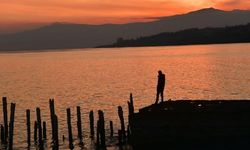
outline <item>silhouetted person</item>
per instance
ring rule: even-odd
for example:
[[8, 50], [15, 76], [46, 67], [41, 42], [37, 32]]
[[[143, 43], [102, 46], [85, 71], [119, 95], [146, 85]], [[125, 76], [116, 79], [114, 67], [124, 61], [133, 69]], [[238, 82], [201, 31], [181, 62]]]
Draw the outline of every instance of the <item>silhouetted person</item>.
[[164, 75], [160, 69], [158, 72], [158, 76], [157, 91], [155, 104], [157, 104], [159, 100], [159, 95], [161, 95], [161, 102], [163, 102], [163, 98], [165, 83], [165, 73]]

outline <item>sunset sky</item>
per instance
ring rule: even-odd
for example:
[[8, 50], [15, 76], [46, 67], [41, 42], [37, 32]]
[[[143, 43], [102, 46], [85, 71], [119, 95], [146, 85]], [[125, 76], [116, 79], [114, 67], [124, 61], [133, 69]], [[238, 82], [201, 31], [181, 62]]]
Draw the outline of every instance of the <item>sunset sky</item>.
[[28, 27], [57, 22], [82, 23], [93, 24], [116, 23], [123, 23], [139, 21], [147, 21], [149, 18], [162, 16], [166, 16], [183, 13], [203, 8], [212, 7], [225, 10], [240, 9], [250, 9], [250, 0], [115, 0], [117, 1], [111, 0], [1, 0], [0, 7], [0, 31], [17, 30]]

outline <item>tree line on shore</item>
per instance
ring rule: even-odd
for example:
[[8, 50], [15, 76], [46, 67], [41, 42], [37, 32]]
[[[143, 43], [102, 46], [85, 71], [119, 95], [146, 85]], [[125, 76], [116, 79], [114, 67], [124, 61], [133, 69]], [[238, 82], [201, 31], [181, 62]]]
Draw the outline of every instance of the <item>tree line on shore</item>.
[[200, 29], [198, 28], [193, 28], [180, 31], [176, 32], [167, 32], [155, 35], [145, 37], [141, 37], [134, 39], [128, 39], [118, 38], [116, 42], [111, 45], [107, 45], [101, 46], [99, 47], [129, 47], [150, 46], [160, 46], [179, 45], [183, 45], [204, 44], [212, 44], [233, 43], [243, 43], [250, 42], [250, 23], [244, 25], [230, 26], [214, 28], [208, 28], [210, 27]]

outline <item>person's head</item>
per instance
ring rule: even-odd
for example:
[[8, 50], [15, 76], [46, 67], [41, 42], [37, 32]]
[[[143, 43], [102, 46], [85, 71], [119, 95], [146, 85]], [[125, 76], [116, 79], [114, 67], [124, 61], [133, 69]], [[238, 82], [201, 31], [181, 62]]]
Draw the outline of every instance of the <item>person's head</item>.
[[162, 71], [160, 69], [158, 72], [159, 75], [162, 75]]

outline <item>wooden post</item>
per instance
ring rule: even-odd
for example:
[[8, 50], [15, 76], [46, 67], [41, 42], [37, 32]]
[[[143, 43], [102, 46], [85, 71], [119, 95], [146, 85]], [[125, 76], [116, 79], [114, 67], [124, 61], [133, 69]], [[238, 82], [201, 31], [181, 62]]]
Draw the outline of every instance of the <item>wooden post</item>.
[[120, 121], [121, 126], [122, 138], [124, 142], [126, 139], [125, 125], [124, 120], [123, 111], [121, 106], [118, 106], [118, 114]]
[[129, 111], [128, 117], [128, 121], [130, 125], [132, 115], [134, 114], [134, 110], [133, 97], [131, 92], [130, 95], [130, 101], [126, 102], [128, 103], [128, 113]]
[[39, 149], [43, 149], [43, 145], [42, 132], [42, 128], [41, 115], [40, 108], [36, 108], [37, 120], [38, 134], [39, 148]]
[[50, 99], [49, 101], [50, 111], [51, 124], [52, 132], [52, 140], [53, 144], [52, 148], [56, 150], [59, 148], [58, 132], [58, 119], [56, 114], [55, 113], [54, 99]]
[[13, 148], [13, 140], [14, 126], [15, 112], [15, 106], [16, 104], [15, 103], [11, 103], [11, 113], [10, 117], [9, 132], [9, 150], [12, 150]]
[[91, 138], [95, 137], [94, 136], [94, 114], [92, 109], [89, 114], [90, 130]]
[[35, 121], [34, 124], [34, 143], [37, 144], [37, 121]]
[[46, 123], [47, 122], [43, 121], [43, 139], [46, 140], [47, 139], [46, 130]]
[[55, 139], [54, 135], [55, 137], [55, 126], [54, 122], [55, 122], [54, 116], [55, 116], [54, 104], [54, 100], [52, 99], [49, 100], [50, 112], [51, 123], [52, 133], [52, 141], [56, 140]]
[[100, 124], [98, 119], [97, 122], [97, 126], [96, 131], [97, 129], [96, 134], [96, 145], [98, 149], [100, 145]]
[[130, 110], [130, 114], [134, 114], [134, 106], [132, 93], [130, 93], [130, 103], [131, 109]]
[[63, 134], [62, 139], [64, 143], [65, 140], [65, 136]]
[[104, 148], [106, 147], [105, 134], [105, 124], [104, 115], [103, 111], [99, 110], [98, 109], [99, 121], [99, 125], [100, 129], [99, 127], [100, 137], [101, 143], [101, 147]]
[[67, 108], [67, 117], [68, 131], [69, 145], [69, 149], [73, 149], [74, 148], [73, 143], [72, 129], [71, 124], [71, 113], [70, 108]]
[[31, 142], [29, 141], [31, 141], [30, 137], [31, 139], [31, 135], [30, 122], [30, 111], [28, 108], [26, 111], [26, 118], [27, 132], [27, 140], [28, 148], [31, 144]]
[[131, 133], [130, 131], [130, 127], [131, 126], [127, 125], [127, 141], [130, 141], [130, 137]]
[[114, 122], [110, 121], [110, 136], [112, 139], [113, 135], [113, 123]]
[[1, 141], [3, 144], [5, 136], [4, 135], [4, 126], [2, 125], [0, 125], [1, 129]]
[[4, 119], [3, 117], [4, 121], [4, 139], [3, 143], [7, 144], [5, 143], [7, 143], [8, 133], [8, 116], [7, 112], [8, 114], [7, 110], [8, 112], [7, 107], [7, 98], [5, 97], [2, 98], [3, 110], [3, 115]]
[[118, 144], [120, 148], [122, 145], [122, 130], [118, 130]]
[[53, 149], [58, 150], [59, 149], [59, 145], [58, 132], [58, 119], [57, 115], [54, 115], [53, 119], [54, 117], [54, 124], [53, 122], [54, 126], [55, 129], [54, 130], [55, 134], [54, 132], [54, 138], [53, 143], [54, 141], [53, 148]]
[[77, 106], [77, 125], [78, 133], [78, 137], [80, 141], [80, 144], [83, 144], [83, 140], [82, 142], [83, 139], [82, 136], [82, 128], [81, 115], [81, 111], [80, 106]]

